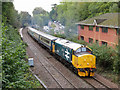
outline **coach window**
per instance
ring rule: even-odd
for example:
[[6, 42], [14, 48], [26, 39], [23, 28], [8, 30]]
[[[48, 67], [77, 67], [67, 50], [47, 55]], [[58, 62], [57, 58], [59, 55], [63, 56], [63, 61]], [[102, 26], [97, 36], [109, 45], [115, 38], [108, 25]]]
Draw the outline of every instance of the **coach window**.
[[48, 40], [44, 40], [45, 42], [49, 44], [49, 41]]
[[39, 34], [39, 39], [40, 41], [40, 37], [41, 37]]
[[46, 38], [41, 38], [42, 41], [48, 44], [49, 44], [49, 40], [44, 39]]

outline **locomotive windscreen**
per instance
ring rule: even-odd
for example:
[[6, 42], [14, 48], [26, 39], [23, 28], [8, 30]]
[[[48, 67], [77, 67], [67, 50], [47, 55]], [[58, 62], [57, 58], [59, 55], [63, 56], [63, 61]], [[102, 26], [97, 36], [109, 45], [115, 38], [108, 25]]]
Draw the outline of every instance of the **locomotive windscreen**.
[[74, 50], [74, 55], [78, 56], [84, 54], [92, 54], [92, 52], [89, 48], [85, 47], [80, 47], [82, 48], [78, 48], [75, 52]]

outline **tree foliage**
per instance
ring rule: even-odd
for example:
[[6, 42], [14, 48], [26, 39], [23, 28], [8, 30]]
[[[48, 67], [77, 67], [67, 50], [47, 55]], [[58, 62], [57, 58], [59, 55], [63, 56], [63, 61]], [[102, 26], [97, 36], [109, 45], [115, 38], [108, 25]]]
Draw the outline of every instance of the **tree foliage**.
[[49, 15], [48, 14], [42, 15], [44, 14], [36, 14], [38, 15], [34, 15], [32, 19], [32, 23], [33, 25], [37, 25], [41, 27], [48, 25], [49, 17]]
[[[28, 66], [25, 60], [24, 60], [26, 57], [26, 52], [25, 47], [26, 47], [24, 43], [21, 40], [19, 34], [18, 36], [18, 31], [11, 26], [12, 25], [6, 26], [3, 22], [2, 27], [2, 87], [5, 88], [32, 88], [36, 86], [36, 81], [34, 79], [30, 79], [32, 78], [30, 72], [29, 74]], [[29, 75], [31, 76], [28, 76]]]
[[43, 9], [40, 7], [36, 7], [33, 11], [32, 23], [33, 25], [37, 25], [41, 27], [48, 25], [49, 17], [49, 16], [48, 12]]
[[[68, 28], [65, 28], [65, 29], [67, 33], [69, 29], [72, 29], [73, 32], [77, 32], [77, 28], [74, 27], [76, 27], [75, 24], [76, 23], [80, 21], [84, 20], [88, 18], [91, 18], [95, 16], [98, 16], [105, 13], [113, 13], [120, 12], [120, 7], [118, 7], [118, 3], [116, 2], [61, 2], [61, 4], [57, 5], [54, 6], [50, 13], [50, 18], [52, 21], [56, 20], [54, 21], [59, 21]], [[67, 34], [66, 32], [66, 36], [68, 36]]]
[[33, 16], [37, 14], [46, 14], [46, 12], [43, 8], [39, 7], [36, 7], [33, 11]]
[[62, 21], [63, 19], [61, 18], [64, 18], [65, 24], [66, 25], [69, 23], [75, 23], [79, 21], [84, 20], [88, 18], [92, 18], [91, 17], [100, 15], [106, 13], [110, 13], [119, 12], [119, 10], [118, 3], [114, 2], [62, 2], [61, 4], [54, 7], [53, 8], [51, 12], [50, 13], [50, 18], [53, 20], [58, 20], [62, 22], [64, 21]]
[[[0, 56], [0, 62], [2, 62], [2, 86], [3, 89], [8, 88], [32, 88], [37, 87], [38, 83], [39, 82], [35, 80], [32, 75], [29, 71], [29, 68], [27, 62], [23, 59], [27, 58], [26, 55], [26, 46], [21, 39], [19, 34], [18, 36], [18, 29], [14, 29], [17, 28], [19, 28], [19, 23], [17, 23], [20, 18], [16, 10], [15, 10], [13, 5], [12, 2], [6, 2], [1, 5], [3, 5], [2, 10], [3, 10], [2, 21], [2, 45], [0, 43], [0, 45], [2, 48], [2, 50], [0, 49], [2, 53], [2, 61]], [[1, 74], [1, 69], [0, 72]], [[14, 16], [15, 15], [17, 16]]]
[[7, 23], [12, 25], [12, 26], [16, 28], [16, 27], [20, 27], [20, 21], [19, 23], [20, 19], [18, 13], [14, 8], [14, 6], [12, 2], [7, 3], [9, 2], [2, 2], [2, 13], [3, 17], [2, 17], [4, 21], [4, 17], [8, 18], [6, 20]]
[[27, 12], [23, 12], [23, 10], [20, 14], [20, 16], [21, 26], [24, 27], [26, 26], [26, 24], [30, 25], [31, 23], [31, 15]]
[[49, 15], [51, 19], [51, 20], [55, 21], [53, 20], [57, 20], [57, 8], [55, 4], [53, 8], [52, 6], [52, 10]]

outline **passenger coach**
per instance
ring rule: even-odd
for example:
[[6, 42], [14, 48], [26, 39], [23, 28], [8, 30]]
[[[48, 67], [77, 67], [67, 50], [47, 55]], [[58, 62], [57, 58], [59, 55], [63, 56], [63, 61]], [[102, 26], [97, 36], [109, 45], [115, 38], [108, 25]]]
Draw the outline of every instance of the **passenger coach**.
[[40, 43], [47, 47], [50, 51], [52, 51], [54, 47], [54, 46], [52, 45], [53, 41], [54, 43], [57, 38], [57, 37], [52, 36], [42, 32], [30, 27], [28, 27], [28, 33], [35, 39]]

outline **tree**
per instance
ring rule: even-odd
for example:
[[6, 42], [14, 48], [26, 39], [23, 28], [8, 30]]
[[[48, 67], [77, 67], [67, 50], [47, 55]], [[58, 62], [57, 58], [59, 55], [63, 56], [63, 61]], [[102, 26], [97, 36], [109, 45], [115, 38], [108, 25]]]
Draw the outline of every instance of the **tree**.
[[109, 12], [114, 12], [114, 13], [119, 11], [118, 5], [119, 4], [115, 3], [111, 6], [110, 5]]
[[12, 25], [14, 28], [15, 26], [15, 28], [20, 26], [19, 20], [18, 17], [19, 17], [18, 13], [14, 8], [14, 6], [12, 2], [3, 2], [2, 5], [2, 14], [3, 18], [2, 16], [3, 20], [5, 16], [7, 18], [6, 21], [7, 23]]
[[[1, 5], [3, 6], [2, 8], [3, 12], [2, 17], [2, 25], [1, 23], [2, 29], [2, 45], [0, 43], [1, 48], [2, 47], [2, 51], [0, 48], [0, 60], [1, 64], [0, 66], [2, 66], [2, 70], [0, 69], [0, 80], [3, 82], [2, 83], [2, 87], [3, 89], [10, 88], [16, 88], [14, 89], [23, 88], [33, 88], [37, 85], [36, 81], [35, 81], [30, 73], [28, 68], [29, 68], [25, 60], [23, 59], [27, 58], [26, 55], [26, 45], [21, 39], [19, 34], [18, 33], [18, 29], [15, 29], [16, 27], [19, 28], [18, 26], [20, 18], [20, 17], [17, 12], [14, 8], [13, 3], [11, 2], [6, 2]], [[1, 86], [1, 82], [0, 83], [0, 88]], [[1, 72], [3, 74], [1, 75]], [[1, 78], [1, 77], [2, 76], [2, 81]], [[1, 57], [2, 55], [2, 59]]]
[[33, 25], [37, 25], [41, 27], [48, 25], [49, 17], [48, 12], [46, 11], [40, 7], [36, 7], [33, 11], [32, 23]]
[[51, 21], [57, 20], [57, 7], [56, 6], [58, 5], [53, 5], [52, 10], [51, 12], [50, 10], [50, 15], [49, 15], [51, 20], [53, 20]]
[[28, 24], [31, 24], [31, 15], [27, 12], [23, 12], [23, 10], [20, 14], [20, 19], [22, 26], [23, 27], [24, 27]]
[[36, 7], [33, 11], [33, 15], [42, 14], [46, 14], [47, 13], [44, 9], [40, 7]]

